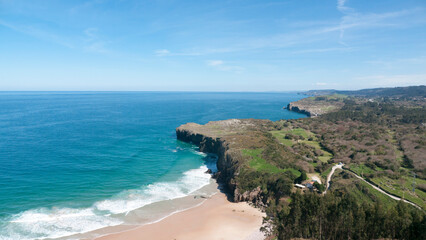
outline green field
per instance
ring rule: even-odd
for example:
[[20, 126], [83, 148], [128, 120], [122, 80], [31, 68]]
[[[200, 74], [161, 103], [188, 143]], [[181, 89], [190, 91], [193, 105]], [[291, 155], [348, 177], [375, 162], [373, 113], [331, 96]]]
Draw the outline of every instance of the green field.
[[[426, 193], [416, 188], [414, 194], [412, 191], [412, 186], [413, 178], [408, 176], [401, 176], [400, 179], [395, 180], [384, 176], [376, 177], [369, 179], [374, 183], [386, 191], [390, 193], [399, 197], [404, 198], [413, 202], [424, 208], [426, 205]], [[350, 164], [350, 170], [354, 172], [358, 175], [363, 177], [364, 174], [371, 174], [381, 170], [379, 167], [374, 170], [368, 167], [363, 164]], [[416, 179], [416, 184], [426, 184], [426, 180]]]
[[257, 171], [261, 171], [271, 173], [280, 173], [289, 171], [293, 173], [296, 177], [298, 177], [302, 174], [298, 170], [291, 168], [282, 169], [277, 167], [276, 166], [269, 163], [264, 159], [261, 156], [263, 149], [243, 149], [242, 151], [244, 155], [252, 157], [248, 164], [249, 166]]
[[315, 100], [319, 98], [326, 98], [328, 100], [341, 100], [346, 98], [349, 96], [342, 94], [333, 94], [329, 95], [325, 95], [310, 97], [304, 99]]
[[292, 140], [288, 139], [286, 139], [284, 138], [286, 134], [284, 131], [271, 131], [269, 132], [283, 144], [283, 145], [291, 147], [294, 143]]
[[357, 174], [357, 175], [362, 176], [364, 175], [362, 174], [371, 174], [375, 172], [376, 171], [368, 167], [363, 164], [350, 164], [350, 170], [351, 170]]
[[[297, 141], [300, 143], [304, 143], [322, 151], [323, 152], [323, 156], [319, 156], [318, 159], [322, 162], [326, 162], [332, 158], [332, 154], [326, 151], [321, 147], [314, 134], [313, 133], [301, 128], [297, 128], [293, 129], [285, 129], [277, 131], [270, 131], [271, 134], [276, 138], [284, 145], [290, 147], [297, 143], [298, 142], [290, 139], [285, 139], [286, 134], [298, 135], [296, 136], [301, 136], [306, 139]], [[309, 142], [308, 138], [313, 138], [313, 140]]]
[[[359, 183], [362, 187], [368, 189], [368, 192], [380, 201], [384, 203], [386, 203], [386, 205], [390, 204], [395, 205], [397, 202], [384, 194], [375, 189], [368, 184], [363, 181], [360, 180]], [[358, 199], [362, 200], [363, 201], [371, 201], [368, 196], [359, 189], [358, 188], [355, 188], [351, 189], [350, 193]]]
[[[383, 177], [377, 177], [369, 179], [383, 189], [388, 192], [392, 194], [406, 199], [415, 203], [425, 209], [426, 205], [426, 193], [416, 187], [414, 193], [412, 191], [412, 185], [413, 179], [412, 177], [404, 176], [397, 180], [382, 176]], [[426, 184], [426, 180], [416, 179], [416, 184]]]
[[333, 166], [330, 166], [330, 167], [326, 169], [326, 170], [321, 173], [321, 176], [324, 180], [325, 182], [327, 179], [328, 174], [331, 172]]

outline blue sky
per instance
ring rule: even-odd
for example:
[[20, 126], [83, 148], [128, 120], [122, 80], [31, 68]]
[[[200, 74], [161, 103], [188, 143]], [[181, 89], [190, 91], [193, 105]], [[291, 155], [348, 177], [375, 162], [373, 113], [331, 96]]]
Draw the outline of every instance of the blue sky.
[[98, 0], [85, 1], [69, 0], [0, 0], [0, 90], [72, 90], [209, 91], [285, 91], [319, 89], [353, 89], [426, 84], [426, 0], [309, 0], [275, 1], [230, 0], [226, 1], [122, 0], [118, 1]]

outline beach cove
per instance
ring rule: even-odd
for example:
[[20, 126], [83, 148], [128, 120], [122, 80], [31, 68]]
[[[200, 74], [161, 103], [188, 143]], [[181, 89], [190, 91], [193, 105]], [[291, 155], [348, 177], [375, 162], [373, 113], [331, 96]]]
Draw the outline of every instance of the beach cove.
[[141, 226], [133, 229], [96, 238], [98, 240], [132, 240], [149, 239], [164, 240], [168, 239], [185, 240], [205, 239], [206, 240], [231, 240], [236, 239], [259, 240], [264, 239], [264, 235], [258, 230], [262, 225], [262, 221], [265, 214], [258, 209], [251, 206], [245, 202], [235, 203], [228, 201], [225, 194], [218, 191], [218, 192], [206, 200], [200, 205], [181, 212], [176, 213], [158, 222]]
[[205, 171], [216, 168], [216, 160], [213, 156], [200, 152], [197, 146], [176, 140], [175, 128], [188, 122], [206, 123], [210, 121], [233, 118], [252, 118], [277, 120], [305, 117], [303, 115], [282, 110], [282, 105], [301, 98], [298, 94], [266, 93], [149, 93], [141, 92], [127, 93], [69, 92], [51, 93], [35, 92], [21, 93], [1, 93], [1, 145], [4, 150], [0, 152], [0, 176], [3, 180], [0, 187], [0, 239], [91, 239], [116, 232], [121, 232], [163, 220], [178, 213], [200, 205], [206, 199], [193, 196], [210, 196], [218, 188], [209, 189], [210, 184], [216, 181]]

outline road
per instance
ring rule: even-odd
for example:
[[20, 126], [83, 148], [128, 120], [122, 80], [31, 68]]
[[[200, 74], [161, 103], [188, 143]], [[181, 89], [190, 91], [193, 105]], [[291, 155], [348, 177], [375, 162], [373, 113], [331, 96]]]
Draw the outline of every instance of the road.
[[322, 193], [325, 194], [326, 194], [327, 190], [329, 189], [330, 185], [331, 178], [337, 168], [342, 169], [342, 167], [345, 165], [343, 164], [338, 164], [334, 166], [333, 165], [331, 172], [328, 174], [326, 184], [326, 190]]
[[[374, 185], [367, 181], [363, 178], [353, 172], [350, 172], [356, 177], [360, 179], [365, 182], [371, 186], [375, 189], [391, 198], [400, 202], [401, 198], [394, 195], [390, 194], [386, 192], [380, 188]], [[422, 209], [421, 207], [414, 203], [410, 201], [403, 199], [402, 199], [403, 201], [412, 205], [420, 209]]]
[[[352, 173], [356, 177], [360, 179], [371, 186], [372, 187], [383, 194], [384, 194], [391, 198], [400, 202], [401, 198], [394, 195], [390, 194], [386, 192], [380, 188], [374, 185], [367, 181], [363, 178], [353, 172], [349, 171], [348, 172]], [[325, 194], [329, 188], [332, 175], [334, 174], [335, 170], [339, 168], [340, 170], [345, 165], [343, 164], [338, 164], [334, 166], [333, 165], [331, 172], [328, 174], [326, 184], [326, 189], [323, 194]], [[421, 207], [414, 203], [410, 201], [403, 199], [402, 200], [405, 202], [414, 206], [419, 209], [423, 209]]]

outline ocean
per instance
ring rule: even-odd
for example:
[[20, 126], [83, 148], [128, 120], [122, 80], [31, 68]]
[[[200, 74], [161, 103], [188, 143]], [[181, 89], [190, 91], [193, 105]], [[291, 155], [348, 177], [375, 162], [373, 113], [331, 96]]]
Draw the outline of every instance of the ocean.
[[175, 128], [187, 122], [206, 123], [210, 121], [238, 118], [254, 118], [275, 120], [301, 118], [306, 116], [282, 109], [287, 103], [303, 98], [295, 93], [214, 93], [180, 92], [0, 92], [0, 239], [32, 239], [79, 238], [80, 234], [111, 226], [122, 226], [153, 222], [190, 206], [179, 200], [198, 194], [208, 194], [211, 190], [207, 186], [214, 181], [204, 172], [209, 168], [215, 169], [215, 156], [200, 153], [195, 146], [176, 140]]

